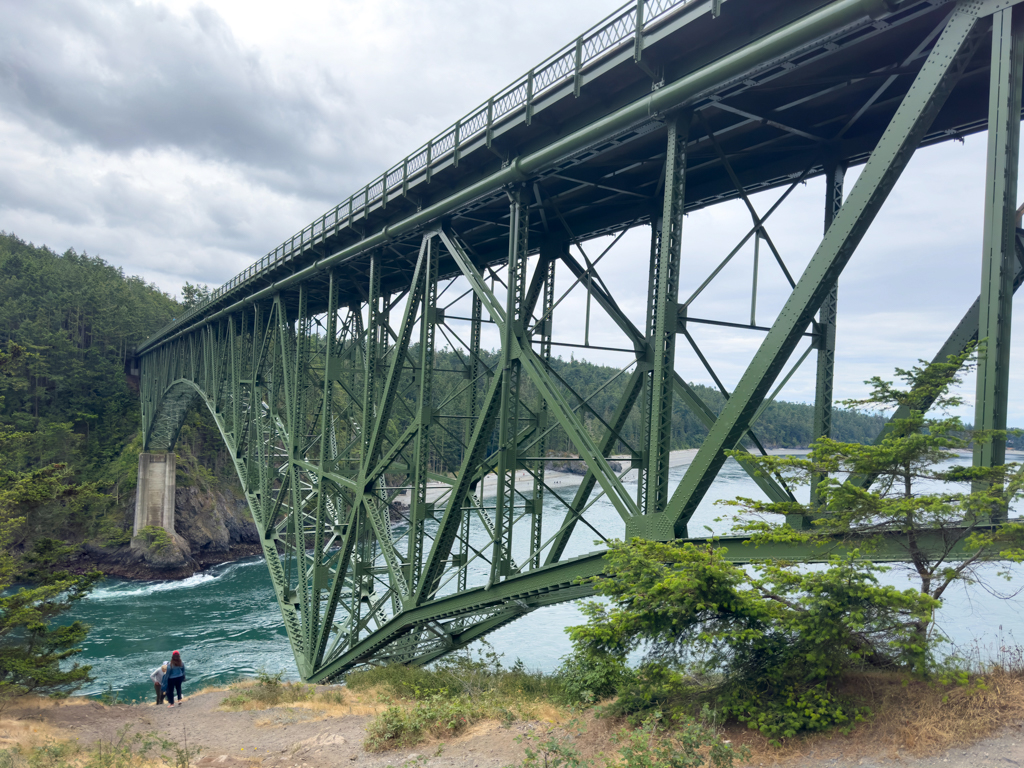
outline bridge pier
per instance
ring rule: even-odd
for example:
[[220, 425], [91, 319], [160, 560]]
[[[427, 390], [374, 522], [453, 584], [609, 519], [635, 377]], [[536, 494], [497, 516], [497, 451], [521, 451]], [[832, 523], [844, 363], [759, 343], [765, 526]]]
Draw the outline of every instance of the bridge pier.
[[167, 453], [142, 453], [139, 457], [139, 468], [133, 538], [139, 535], [140, 530], [148, 526], [159, 526], [173, 536], [174, 532], [174, 511], [176, 456], [172, 451]]

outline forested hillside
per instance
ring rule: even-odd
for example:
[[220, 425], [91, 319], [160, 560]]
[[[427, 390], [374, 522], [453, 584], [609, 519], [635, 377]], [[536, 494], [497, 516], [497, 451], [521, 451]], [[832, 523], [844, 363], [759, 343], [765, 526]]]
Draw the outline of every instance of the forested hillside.
[[27, 350], [20, 373], [4, 384], [2, 422], [17, 430], [36, 433], [35, 454], [20, 457], [25, 462], [71, 461], [83, 480], [100, 480], [111, 460], [115, 458], [139, 427], [137, 396], [125, 375], [125, 362], [130, 349], [174, 315], [178, 303], [151, 285], [98, 258], [70, 250], [61, 254], [26, 244], [14, 235], [0, 235], [0, 342], [14, 342]]
[[[70, 542], [92, 541], [106, 546], [125, 544], [130, 534], [126, 505], [134, 492], [140, 439], [137, 383], [124, 373], [129, 350], [180, 311], [180, 304], [157, 288], [97, 258], [69, 250], [62, 254], [27, 244], [12, 234], [0, 234], [0, 346], [16, 345], [22, 350], [0, 381], [0, 436], [18, 435], [18, 440], [5, 440], [0, 490], [18, 473], [64, 464], [67, 482], [80, 491], [62, 498], [20, 499], [18, 512], [28, 518], [15, 541], [24, 548], [40, 537], [57, 531]], [[583, 407], [578, 411], [595, 437], [603, 431], [602, 420], [610, 420], [629, 375], [614, 378], [616, 370], [570, 357], [551, 363], [569, 402], [576, 407], [586, 397], [592, 412]], [[179, 441], [179, 486], [232, 482], [233, 470], [207, 414], [196, 412], [186, 423]], [[811, 440], [812, 409], [809, 405], [780, 402], [768, 407], [754, 428], [765, 447], [805, 447]], [[881, 417], [839, 410], [834, 415], [835, 437], [848, 441], [870, 441], [881, 427]], [[703, 424], [677, 398], [672, 437], [673, 448], [698, 447], [706, 434]], [[435, 359], [437, 397], [456, 391], [464, 382], [461, 358], [452, 350], [439, 350]], [[624, 452], [641, 446], [639, 416], [632, 414], [621, 433], [628, 444], [615, 449]], [[720, 411], [726, 400], [719, 391], [697, 384], [694, 389], [714, 413]], [[438, 447], [455, 467], [462, 447], [456, 438], [443, 438]], [[557, 429], [548, 442], [548, 450], [575, 452]], [[409, 386], [403, 394], [411, 410], [417, 389]], [[202, 289], [187, 285], [186, 300], [195, 300]], [[497, 352], [483, 353], [486, 364], [498, 365]], [[410, 411], [399, 408], [395, 418], [400, 423]], [[527, 383], [523, 391], [527, 404], [533, 395]]]

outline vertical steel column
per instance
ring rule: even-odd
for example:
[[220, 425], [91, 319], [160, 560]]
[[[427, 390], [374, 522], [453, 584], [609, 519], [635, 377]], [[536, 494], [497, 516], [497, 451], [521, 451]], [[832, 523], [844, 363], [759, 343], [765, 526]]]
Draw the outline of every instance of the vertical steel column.
[[[253, 342], [250, 349], [249, 380], [250, 391], [248, 412], [249, 428], [247, 461], [251, 474], [256, 473], [256, 493], [260, 499], [259, 510], [262, 524], [266, 527], [268, 511], [273, 503], [270, 497], [270, 477], [267, 420], [273, 407], [270, 392], [273, 376], [273, 344], [267, 341], [271, 331], [273, 308], [268, 312], [258, 303], [253, 305]], [[266, 369], [261, 368], [260, 338], [272, 349], [267, 350]], [[266, 412], [262, 406], [264, 395], [267, 399]]]
[[[548, 408], [546, 400], [538, 392], [535, 400], [536, 430], [540, 437], [536, 444], [535, 453], [541, 458], [534, 472], [531, 524], [529, 568], [536, 568], [540, 567], [540, 551], [542, 543], [542, 527], [545, 471], [546, 439], [545, 435], [548, 427]], [[546, 239], [542, 243], [537, 269], [543, 273], [542, 299], [539, 315], [544, 319], [534, 331], [540, 338], [539, 357], [547, 363], [551, 360], [552, 342], [555, 266], [560, 254], [565, 248], [565, 244]]]
[[[479, 378], [482, 372], [481, 367], [482, 300], [474, 293], [472, 297], [472, 305], [468, 368], [467, 375], [469, 379], [468, 396], [468, 407], [465, 413], [465, 450], [463, 456], [463, 463], [470, 452], [473, 442], [473, 434], [479, 406]], [[459, 531], [463, 556], [468, 562], [470, 526], [473, 498], [470, 494], [470, 503], [463, 508]], [[463, 592], [467, 587], [468, 568], [463, 563], [458, 576], [458, 589]]]
[[234, 443], [232, 454], [235, 459], [241, 458], [240, 449], [243, 443], [243, 433], [241, 427], [241, 402], [242, 398], [240, 377], [241, 349], [242, 344], [239, 336], [243, 329], [236, 329], [236, 316], [233, 314], [228, 317], [228, 329], [229, 341], [228, 348], [230, 357], [229, 370], [229, 389], [231, 401], [230, 415], [231, 421], [231, 431]]
[[[838, 286], [838, 279], [833, 285], [821, 307], [816, 327], [817, 337], [817, 371], [813, 422], [812, 441], [822, 437], [832, 437], [833, 386], [834, 376]], [[833, 159], [826, 163], [825, 183], [826, 187], [824, 231], [826, 234], [836, 214], [842, 206], [845, 166]], [[816, 474], [811, 477], [810, 502], [812, 506], [819, 506], [817, 487], [822, 477]], [[801, 521], [804, 525], [809, 521]]]
[[337, 289], [333, 267], [328, 274], [328, 298], [323, 357], [323, 379], [320, 426], [319, 450], [313, 554], [313, 571], [311, 580], [310, 617], [306, 624], [307, 630], [307, 647], [316, 661], [322, 655], [322, 643], [325, 638], [320, 631], [321, 590], [328, 586], [324, 573], [325, 530], [327, 526], [327, 487], [324, 477], [325, 469], [329, 468], [329, 447], [328, 430], [333, 430], [332, 408], [333, 404], [332, 365], [336, 352], [337, 314]]
[[416, 415], [417, 427], [414, 450], [414, 460], [408, 539], [408, 562], [410, 587], [414, 587], [416, 578], [422, 571], [424, 526], [426, 519], [433, 515], [426, 499], [429, 467], [430, 445], [429, 439], [430, 427], [433, 417], [433, 377], [437, 306], [437, 286], [439, 241], [437, 237], [431, 237], [427, 244], [426, 265], [420, 324], [419, 395]]
[[368, 451], [374, 423], [375, 399], [379, 366], [380, 306], [380, 253], [376, 251], [370, 255], [370, 268], [368, 280], [367, 315], [365, 339], [365, 347], [362, 416], [362, 430], [363, 456]]
[[665, 166], [666, 179], [657, 250], [652, 249], [652, 256], [655, 260], [651, 270], [649, 336], [648, 342], [651, 350], [651, 369], [648, 374], [649, 386], [646, 451], [647, 475], [646, 506], [641, 508], [642, 515], [663, 513], [668, 500], [668, 479], [671, 444], [674, 373], [674, 352], [677, 327], [677, 308], [684, 204], [685, 200], [686, 148], [691, 114], [676, 115], [668, 124], [667, 148]]
[[[361, 462], [365, 463], [369, 450], [375, 423], [376, 401], [380, 363], [381, 316], [380, 308], [381, 290], [381, 255], [378, 250], [371, 253], [367, 290], [367, 315], [365, 331], [362, 418], [362, 441]], [[373, 591], [373, 579], [370, 571], [374, 561], [372, 527], [368, 521], [366, 506], [359, 496], [355, 499], [352, 520], [357, 529], [357, 553], [354, 564], [352, 588], [355, 594], [352, 600], [351, 637], [350, 644], [357, 642], [362, 613]]]
[[[1024, 16], [1021, 9], [1008, 8], [993, 15], [988, 132], [988, 147], [979, 323], [979, 346], [976, 394], [975, 428], [981, 430], [1006, 430], [1013, 280], [1016, 271], [1015, 231], [1022, 78], [1024, 63]], [[973, 462], [975, 466], [988, 467], [1005, 464], [1005, 438], [994, 438], [975, 442]]]
[[510, 191], [509, 251], [505, 324], [503, 329], [502, 348], [503, 369], [499, 429], [499, 448], [495, 522], [495, 538], [492, 548], [490, 585], [511, 573], [511, 546], [515, 501], [515, 479], [518, 461], [519, 390], [521, 377], [520, 340], [523, 330], [522, 306], [524, 297], [528, 242], [529, 212], [524, 190], [519, 188]]
[[649, 261], [648, 296], [644, 339], [645, 353], [643, 360], [638, 360], [637, 369], [642, 372], [640, 388], [640, 406], [639, 410], [641, 443], [639, 447], [640, 455], [635, 457], [633, 463], [637, 464], [637, 505], [642, 514], [647, 509], [649, 485], [648, 479], [650, 467], [649, 450], [650, 421], [652, 409], [652, 393], [651, 389], [654, 323], [657, 286], [657, 267], [659, 263], [660, 245], [663, 224], [660, 210], [652, 213]]

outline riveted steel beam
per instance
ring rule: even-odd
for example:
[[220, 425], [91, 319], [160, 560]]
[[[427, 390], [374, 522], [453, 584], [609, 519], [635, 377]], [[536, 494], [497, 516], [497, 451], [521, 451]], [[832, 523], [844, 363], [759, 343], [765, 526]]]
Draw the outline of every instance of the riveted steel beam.
[[980, 10], [976, 4], [959, 2], [918, 75], [912, 88], [901, 104], [858, 179], [786, 303], [672, 497], [657, 534], [667, 539], [685, 536], [686, 525], [725, 460], [724, 452], [739, 440], [804, 331], [842, 271], [981, 41], [977, 30]]
[[[979, 310], [979, 345], [975, 408], [975, 429], [1005, 431], [1008, 399], [1013, 281], [1016, 270], [1016, 233], [1017, 177], [1019, 149], [1022, 77], [1024, 69], [1024, 14], [1020, 8], [1007, 8], [997, 12], [992, 18], [992, 47], [990, 72], [988, 137], [982, 260], [982, 276]], [[988, 439], [975, 441], [974, 464], [985, 468], [1005, 463], [1005, 436], [997, 434]]]

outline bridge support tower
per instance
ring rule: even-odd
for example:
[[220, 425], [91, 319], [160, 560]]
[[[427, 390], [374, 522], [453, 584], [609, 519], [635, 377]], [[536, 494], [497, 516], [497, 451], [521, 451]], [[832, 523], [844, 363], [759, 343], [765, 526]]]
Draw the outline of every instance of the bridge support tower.
[[165, 453], [142, 453], [139, 457], [139, 468], [133, 538], [137, 537], [141, 529], [150, 526], [159, 526], [174, 537], [174, 512], [176, 461], [174, 451]]

